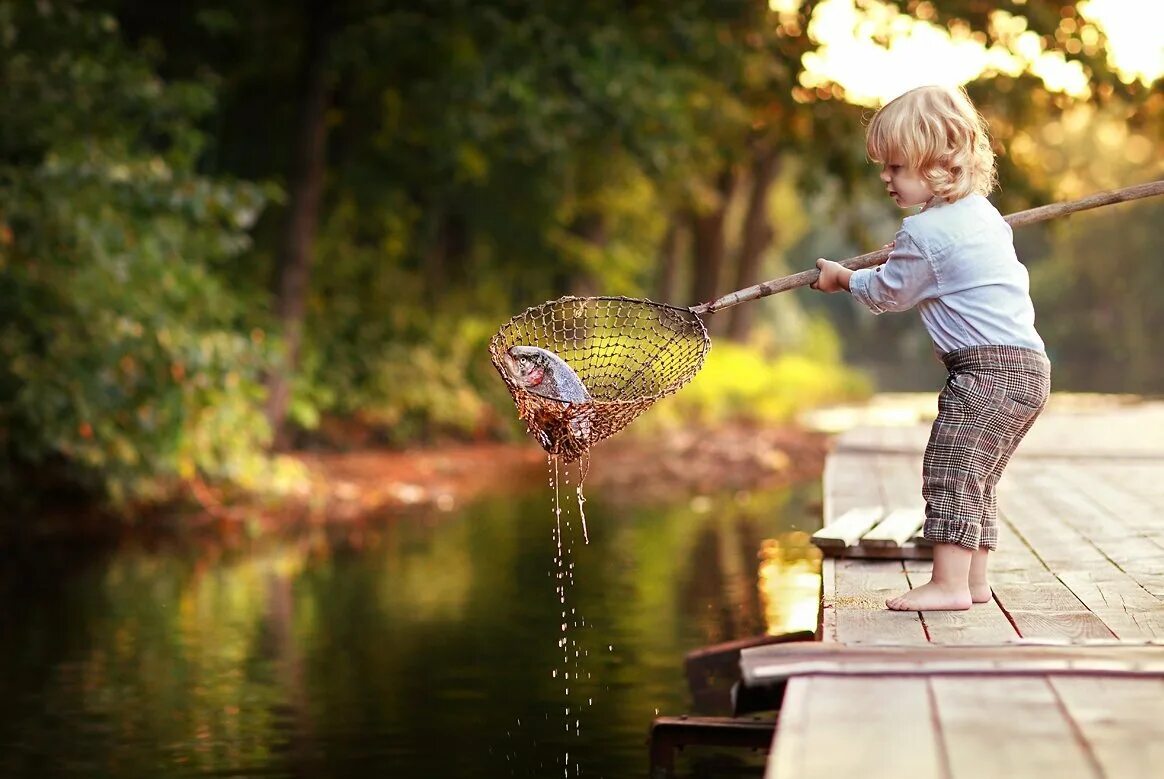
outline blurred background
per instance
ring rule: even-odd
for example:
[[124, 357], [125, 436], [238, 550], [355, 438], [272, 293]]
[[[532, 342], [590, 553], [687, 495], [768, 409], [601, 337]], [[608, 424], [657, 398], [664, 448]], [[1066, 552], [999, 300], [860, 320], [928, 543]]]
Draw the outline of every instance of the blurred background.
[[[610, 655], [588, 666], [603, 713], [563, 730], [554, 559], [578, 528], [555, 535], [543, 466], [485, 352], [488, 339], [511, 315], [559, 295], [619, 294], [689, 306], [756, 282], [874, 249], [891, 239], [903, 215], [887, 198], [863, 147], [864, 123], [883, 102], [921, 83], [964, 84], [990, 124], [999, 158], [1000, 187], [991, 198], [1003, 213], [1164, 177], [1164, 5], [1136, 0], [699, 0], [545, 3], [522, 0], [345, 0], [251, 1], [0, 0], [0, 400], [1, 666], [0, 767], [6, 775], [152, 776], [190, 772], [353, 776], [395, 767], [408, 776], [637, 775], [651, 711], [683, 709], [681, 653], [703, 643], [803, 626], [815, 597], [810, 546], [821, 443], [768, 442], [763, 431], [792, 428], [800, 411], [891, 390], [935, 390], [942, 375], [914, 313], [873, 318], [847, 298], [797, 290], [710, 316], [714, 349], [696, 381], [634, 423], [620, 461], [650, 464], [670, 445], [671, 466], [633, 471], [647, 501], [592, 483], [591, 543], [579, 541], [570, 565], [589, 566], [576, 598], [593, 616], [574, 638]], [[1164, 201], [1104, 208], [1016, 233], [1059, 391], [1160, 394], [1164, 376], [1155, 337], [1164, 327]], [[416, 469], [450, 474], [459, 462], [494, 489], [477, 501], [425, 486]], [[754, 446], [771, 479], [739, 484], [734, 452]], [[731, 448], [699, 450], [691, 432], [732, 431]], [[500, 699], [497, 725], [477, 727]], [[450, 767], [447, 744], [467, 746]], [[692, 475], [691, 462], [724, 464]]]

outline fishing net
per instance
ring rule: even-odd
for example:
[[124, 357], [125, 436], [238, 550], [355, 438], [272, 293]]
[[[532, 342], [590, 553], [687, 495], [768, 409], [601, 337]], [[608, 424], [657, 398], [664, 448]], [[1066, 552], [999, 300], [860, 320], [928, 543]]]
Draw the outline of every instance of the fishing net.
[[[677, 391], [697, 373], [710, 347], [710, 340], [701, 319], [691, 310], [648, 301], [617, 297], [566, 297], [529, 308], [503, 325], [490, 341], [490, 357], [513, 397], [520, 417], [546, 451], [569, 462], [579, 458], [595, 443], [619, 431], [658, 400]], [[513, 345], [544, 348], [562, 358], [578, 376], [590, 394], [590, 402], [569, 403], [537, 395], [516, 383], [503, 364], [503, 356]]]

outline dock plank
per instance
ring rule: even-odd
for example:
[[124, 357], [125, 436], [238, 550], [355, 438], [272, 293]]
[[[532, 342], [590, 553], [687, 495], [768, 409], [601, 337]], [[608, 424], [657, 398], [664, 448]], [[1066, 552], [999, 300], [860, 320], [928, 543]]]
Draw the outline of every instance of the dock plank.
[[1077, 727], [1103, 775], [1109, 777], [1145, 777], [1159, 775], [1164, 764], [1164, 681], [1065, 677], [1050, 680], [1050, 684]]
[[[881, 457], [862, 451], [842, 451], [833, 451], [826, 463], [824, 478], [824, 526], [813, 535], [812, 540], [825, 557], [867, 559], [931, 559], [932, 549], [916, 539], [924, 504], [920, 495], [920, 462], [914, 454]], [[918, 514], [897, 513], [913, 509]]]
[[852, 546], [858, 543], [867, 531], [876, 525], [883, 515], [883, 510], [880, 505], [852, 507], [830, 523], [813, 533], [811, 542], [823, 549]]
[[1051, 509], [1058, 512], [1064, 523], [1072, 527], [1115, 565], [1135, 578], [1138, 571], [1152, 573], [1164, 570], [1164, 540], [1164, 528], [1152, 508], [1138, 497], [1119, 486], [1095, 476], [1077, 464], [1056, 464], [1048, 467], [1033, 480]]
[[[804, 777], [862, 777], [866, 779], [894, 779], [905, 776], [923, 777], [943, 775], [944, 768], [936, 736], [931, 726], [932, 717], [927, 679], [874, 678], [806, 678], [793, 680], [789, 685], [765, 775], [766, 779], [800, 779]], [[872, 712], [885, 711], [887, 701], [891, 701], [894, 717], [871, 716]], [[909, 749], [891, 748], [902, 741], [909, 744]], [[844, 734], [844, 748], [838, 748], [838, 734]]]
[[[996, 601], [992, 600], [985, 603], [975, 604], [967, 611], [927, 611], [921, 613], [921, 620], [931, 643], [948, 644], [995, 644], [1018, 639], [1020, 635]], [[913, 587], [928, 581], [928, 577], [921, 577], [915, 581], [911, 575]]]
[[826, 558], [821, 561], [821, 599], [818, 626], [817, 640], [823, 642], [837, 642], [836, 615], [836, 575], [835, 570], [836, 560]]
[[1065, 715], [1054, 691], [1043, 678], [984, 678], [971, 681], [964, 678], [936, 677], [929, 680], [937, 711], [937, 718], [948, 761], [950, 779], [978, 779], [982, 777], [1054, 777], [1058, 779], [1093, 778], [1095, 774], [1086, 748], [1076, 737], [1072, 724]]
[[909, 589], [909, 580], [900, 562], [878, 562], [862, 560], [838, 560], [835, 565], [835, 608], [837, 641], [847, 644], [877, 643], [922, 644], [929, 642], [918, 613], [890, 612], [885, 606], [885, 600]]
[[824, 511], [823, 522], [825, 526], [832, 524], [839, 517], [851, 509], [864, 506], [881, 506], [881, 493], [876, 482], [868, 477], [864, 455], [841, 452], [834, 452], [827, 458], [823, 476], [824, 492]]
[[880, 483], [884, 504], [889, 512], [901, 509], [913, 509], [924, 512], [924, 500], [921, 495], [922, 482], [921, 456], [912, 453], [904, 455], [898, 454], [891, 455], [881, 454], [875, 457], [876, 469]]
[[879, 646], [831, 646], [813, 642], [793, 642], [744, 648], [740, 653], [741, 678], [750, 687], [778, 686], [792, 678], [815, 675], [853, 676], [903, 675], [992, 675], [996, 676], [1033, 675], [1097, 675], [1164, 679], [1164, 644], [1132, 644], [1104, 641], [1081, 644], [1060, 643], [1056, 644], [1008, 643], [992, 645], [965, 645], [941, 647]]
[[[1119, 566], [1090, 539], [1069, 523], [1057, 519], [1063, 511], [1087, 511], [1086, 505], [1076, 501], [1067, 506], [1055, 503], [1039, 490], [1048, 483], [1038, 478], [1041, 467], [1015, 468], [1018, 488], [1000, 494], [1000, 504], [1007, 522], [1015, 533], [1080, 601], [1084, 607], [1117, 636], [1133, 639], [1155, 637], [1153, 632], [1109, 606], [1108, 596], [1104, 591], [1131, 593], [1138, 590], [1151, 597], [1133, 576]], [[1050, 637], [1059, 633], [1063, 623], [1036, 620], [1027, 624], [1031, 637]], [[1093, 624], [1082, 628], [1084, 635], [1094, 637], [1096, 630]], [[1012, 609], [1003, 598], [1002, 605], [1008, 612]], [[1069, 632], [1076, 627], [1068, 625]]]
[[1059, 612], [1036, 610], [1007, 610], [1007, 616], [1012, 620], [1019, 635], [1026, 639], [1058, 639], [1072, 641], [1106, 639], [1117, 637], [1115, 631], [1096, 614], [1086, 610]]
[[861, 542], [866, 545], [877, 547], [902, 547], [909, 543], [919, 531], [925, 519], [924, 510], [920, 508], [900, 508], [893, 510], [861, 537]]

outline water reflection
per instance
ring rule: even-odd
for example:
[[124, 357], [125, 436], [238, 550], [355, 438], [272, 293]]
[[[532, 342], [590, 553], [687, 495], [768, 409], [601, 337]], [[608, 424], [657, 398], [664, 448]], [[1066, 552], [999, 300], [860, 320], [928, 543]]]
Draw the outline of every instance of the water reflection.
[[[394, 520], [238, 547], [134, 544], [99, 553], [53, 548], [7, 549], [0, 581], [0, 776], [150, 777], [195, 775], [467, 777], [640, 776], [646, 772], [645, 736], [652, 716], [691, 711], [681, 660], [688, 649], [736, 637], [814, 627], [818, 581], [806, 531], [813, 529], [816, 487], [763, 494], [713, 497], [674, 508], [629, 511], [605, 506], [597, 490], [588, 491], [588, 544], [576, 519], [562, 522], [573, 576], [565, 595], [570, 655], [563, 654], [554, 517], [545, 490], [481, 503], [458, 513]], [[703, 775], [698, 757], [680, 765], [688, 775]]]

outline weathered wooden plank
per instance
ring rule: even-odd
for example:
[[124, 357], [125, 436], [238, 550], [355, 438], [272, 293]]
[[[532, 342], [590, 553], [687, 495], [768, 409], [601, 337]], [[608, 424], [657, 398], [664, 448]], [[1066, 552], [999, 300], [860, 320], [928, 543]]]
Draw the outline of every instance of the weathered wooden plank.
[[744, 685], [757, 688], [782, 683], [791, 678], [808, 675], [862, 676], [879, 675], [1102, 675], [1164, 678], [1164, 645], [1152, 644], [1114, 645], [1110, 642], [1087, 644], [1045, 644], [964, 645], [939, 647], [875, 646], [841, 646], [804, 642], [752, 647], [741, 650], [739, 665]]
[[1155, 640], [1164, 639], [1164, 614], [1157, 612], [1128, 611], [1116, 610], [1097, 610], [1093, 612], [1111, 630], [1123, 640]]
[[905, 546], [918, 532], [925, 520], [924, 510], [917, 508], [894, 509], [872, 528], [861, 537], [861, 544], [870, 547], [880, 547], [897, 548]]
[[1022, 637], [1028, 639], [1064, 639], [1073, 641], [1077, 640], [1110, 639], [1116, 637], [1115, 632], [1108, 627], [1099, 616], [1089, 611], [1080, 611], [1058, 612], [1030, 610], [1007, 610], [1007, 614]]
[[1164, 617], [1159, 600], [1133, 580], [1121, 573], [1115, 574], [1087, 570], [1083, 571], [1060, 571], [1059, 577], [1091, 612], [1101, 619], [1110, 630], [1122, 639], [1148, 639], [1164, 637]]
[[[1148, 541], [1147, 548], [1158, 554], [1164, 552], [1164, 525], [1159, 521], [1160, 507], [1145, 496], [1146, 490], [1137, 490], [1136, 480], [1123, 469], [1115, 472], [1097, 467], [1095, 463], [1072, 463], [1059, 466], [1053, 470], [1062, 483], [1069, 486], [1076, 494], [1084, 494], [1104, 510], [1105, 517], [1099, 518], [1097, 528], [1109, 539], [1135, 538]], [[1150, 470], [1140, 468], [1139, 479], [1150, 484], [1164, 479], [1164, 458]]]
[[921, 475], [921, 454], [897, 455], [879, 454], [876, 458], [876, 470], [880, 481], [884, 504], [889, 512], [899, 509], [924, 509], [924, 501], [921, 495], [922, 480]]
[[[996, 644], [1017, 639], [1018, 635], [1010, 621], [994, 599], [984, 603], [975, 604], [967, 611], [932, 611], [922, 612], [921, 619], [930, 642], [940, 644]], [[906, 572], [912, 586], [917, 587], [929, 581], [929, 573]]]
[[1050, 683], [1068, 714], [1073, 719], [1102, 775], [1109, 777], [1139, 777], [1160, 776], [1164, 763], [1164, 681], [1145, 680], [1063, 677], [1051, 679]]
[[823, 559], [821, 566], [822, 588], [818, 637], [821, 642], [837, 642], [836, 619], [836, 562], [831, 559]]
[[821, 548], [822, 555], [840, 559], [895, 561], [915, 560], [926, 561], [932, 560], [933, 550], [931, 546], [918, 544], [910, 542], [903, 546], [888, 546], [868, 545], [861, 543], [843, 547], [839, 546]]
[[1058, 572], [1058, 576], [1087, 607], [1094, 611], [1102, 609], [1120, 609], [1128, 611], [1150, 611], [1164, 608], [1164, 602], [1131, 578], [1120, 574], [1106, 575], [1089, 570], [1066, 570]]
[[1007, 609], [1019, 611], [1041, 609], [1057, 612], [1088, 611], [1086, 605], [1066, 586], [1059, 582], [1052, 584], [1043, 583], [1021, 584], [1007, 582], [993, 585], [995, 595]]
[[1035, 481], [1038, 469], [1016, 468], [1015, 482], [999, 493], [999, 501], [1002, 509], [1017, 535], [1021, 537], [1051, 571], [1092, 571], [1110, 575], [1127, 575], [1082, 534], [1060, 518], [1060, 509], [1052, 508], [1043, 492], [1045, 487]]
[[870, 593], [876, 595], [887, 591], [894, 592], [909, 585], [901, 562], [890, 561], [837, 560], [835, 568], [837, 577], [836, 582], [836, 593], [839, 598], [853, 597], [859, 598]]
[[1164, 539], [1164, 533], [1151, 507], [1119, 485], [1097, 477], [1086, 467], [1076, 464], [1056, 464], [1046, 468], [1032, 482], [1041, 489], [1042, 497], [1048, 506], [1115, 565], [1135, 577], [1134, 571], [1159, 571], [1164, 569]]
[[821, 549], [842, 548], [856, 544], [862, 537], [882, 517], [883, 511], [879, 505], [865, 506], [850, 509], [831, 523], [816, 531], [812, 537], [812, 542]]
[[[1005, 513], [999, 512], [998, 549], [989, 555], [989, 578], [1000, 582], [1013, 581], [1036, 583], [1059, 583], [1053, 574], [1020, 534], [1015, 530]], [[1019, 577], [1007, 576], [1013, 572], [1021, 574]]]
[[836, 562], [836, 602], [837, 640], [844, 644], [882, 643], [921, 644], [928, 640], [917, 612], [892, 612], [885, 607], [885, 601], [909, 589], [909, 581], [900, 562], [876, 562], [860, 560], [841, 560]]
[[1016, 532], [1050, 570], [1092, 568], [1099, 570], [1119, 570], [1116, 566], [1076, 530], [1063, 522], [1057, 510], [1051, 509], [1034, 478], [1039, 471], [1032, 468], [1016, 468], [1006, 476], [1007, 483], [998, 493], [1000, 509]]
[[789, 684], [765, 775], [766, 779], [805, 779], [811, 777], [861, 777], [865, 779], [896, 779], [904, 776], [935, 777], [944, 775], [944, 767], [934, 729], [927, 682], [923, 679], [873, 678], [865, 679], [817, 678], [795, 680]]
[[1129, 492], [1141, 499], [1149, 510], [1145, 513], [1129, 518], [1129, 526], [1151, 534], [1159, 541], [1164, 537], [1164, 528], [1157, 518], [1164, 515], [1164, 456], [1154, 462], [1125, 461], [1116, 463], [1093, 462], [1090, 469], [1096, 476]]
[[867, 455], [848, 454], [841, 452], [832, 452], [827, 459], [823, 476], [824, 496], [824, 525], [828, 526], [845, 513], [855, 508], [881, 505], [882, 496], [877, 481], [869, 477], [869, 469], [872, 458]]
[[941, 738], [948, 759], [950, 779], [979, 779], [983, 777], [1053, 777], [1060, 779], [1096, 776], [1086, 749], [1076, 737], [1071, 723], [1065, 715], [1054, 692], [1043, 678], [983, 678], [975, 679], [936, 677], [930, 680]]

